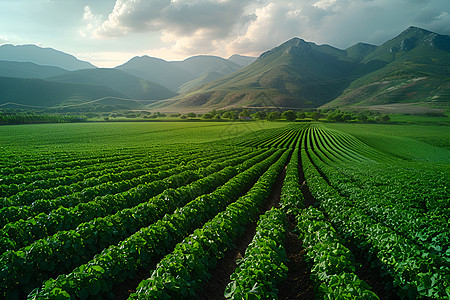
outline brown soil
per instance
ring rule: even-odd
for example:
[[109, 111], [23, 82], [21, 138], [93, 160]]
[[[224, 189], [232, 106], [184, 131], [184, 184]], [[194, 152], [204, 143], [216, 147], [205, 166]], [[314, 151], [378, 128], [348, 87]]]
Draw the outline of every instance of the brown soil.
[[278, 295], [279, 299], [315, 299], [314, 290], [314, 282], [311, 281], [310, 276], [310, 269], [304, 258], [305, 251], [303, 248], [298, 236], [295, 232], [295, 227], [296, 223], [295, 219], [292, 215], [288, 215], [288, 219], [289, 225], [285, 245], [286, 253], [289, 261], [286, 264], [289, 270], [287, 275], [287, 279], [279, 284], [278, 288], [279, 290]]
[[[229, 250], [225, 253], [225, 257], [218, 261], [217, 265], [211, 272], [211, 278], [205, 286], [202, 292], [198, 294], [199, 299], [210, 300], [215, 300], [224, 299], [224, 292], [227, 285], [230, 281], [230, 276], [235, 270], [237, 266], [237, 260], [243, 257], [248, 246], [252, 240], [256, 232], [256, 222], [252, 222], [248, 224], [242, 237], [235, 241], [235, 248]], [[262, 208], [260, 213], [263, 214], [268, 210], [279, 205], [282, 185], [285, 177], [286, 169], [285, 167], [278, 177], [267, 202]]]
[[[363, 253], [359, 251], [352, 251], [355, 257], [355, 261], [356, 269], [355, 273], [359, 278], [367, 283], [371, 287], [373, 292], [382, 300], [393, 300], [402, 299], [396, 294], [396, 290], [392, 287], [393, 279], [391, 276], [387, 275], [385, 277], [381, 277], [379, 268], [372, 268], [370, 263], [365, 258]], [[351, 245], [347, 244], [346, 247], [351, 249]]]

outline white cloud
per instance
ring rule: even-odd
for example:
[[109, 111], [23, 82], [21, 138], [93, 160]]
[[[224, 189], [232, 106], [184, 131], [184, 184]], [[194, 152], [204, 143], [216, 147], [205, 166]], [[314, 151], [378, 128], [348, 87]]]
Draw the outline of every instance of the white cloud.
[[102, 16], [94, 14], [90, 6], [88, 5], [84, 7], [84, 11], [82, 19], [83, 25], [83, 27], [79, 30], [79, 34], [83, 37], [87, 37], [92, 35], [101, 23]]
[[119, 38], [134, 34], [142, 35], [143, 39], [150, 34], [158, 34], [160, 42], [152, 44], [147, 51], [164, 58], [171, 57], [185, 57], [197, 54], [211, 54], [227, 56], [235, 53], [257, 55], [293, 37], [298, 37], [318, 43], [325, 43], [341, 48], [346, 48], [360, 41], [379, 44], [396, 35], [411, 25], [417, 26], [444, 34], [450, 34], [450, 16], [446, 5], [448, 0], [305, 0], [299, 1], [285, 0], [130, 0], [116, 0], [114, 8], [107, 17], [96, 15], [89, 6], [85, 7], [83, 18], [84, 26], [80, 33], [84, 35], [96, 38], [115, 37]]
[[192, 1], [182, 0], [175, 1], [165, 0], [117, 0], [113, 10], [109, 15], [107, 19], [94, 29], [94, 35], [106, 37], [119, 37], [130, 33], [156, 31], [170, 31], [176, 34], [186, 36], [201, 30], [207, 29], [217, 36], [226, 36], [230, 31], [240, 20], [244, 9], [251, 1], [235, 0], [223, 0], [219, 1], [203, 0]]
[[8, 40], [7, 36], [0, 35], [0, 44], [4, 44], [8, 42]]

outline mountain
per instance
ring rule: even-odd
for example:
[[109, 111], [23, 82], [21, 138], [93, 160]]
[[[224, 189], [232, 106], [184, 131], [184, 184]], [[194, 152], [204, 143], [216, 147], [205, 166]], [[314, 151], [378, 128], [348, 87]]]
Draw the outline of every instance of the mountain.
[[140, 57], [135, 57], [124, 64], [115, 68], [118, 69], [140, 78], [157, 83], [173, 91], [177, 91], [180, 86], [186, 82], [195, 79], [194, 75], [162, 59], [146, 56], [142, 56]]
[[377, 46], [365, 43], [357, 43], [357, 44], [346, 49], [347, 55], [347, 56], [351, 58], [359, 61], [374, 51], [377, 47]]
[[37, 65], [33, 63], [27, 62], [3, 61], [0, 61], [0, 76], [8, 77], [27, 78], [43, 78], [51, 76], [55, 76], [60, 75], [68, 71], [58, 67]]
[[327, 45], [319, 45], [295, 38], [279, 46], [262, 54], [254, 63], [231, 74], [207, 84], [189, 94], [181, 96], [174, 106], [179, 107], [191, 106], [214, 107], [219, 108], [233, 106], [262, 107], [316, 107], [335, 99], [349, 83], [352, 78], [352, 72], [357, 69], [358, 63], [347, 56], [347, 52]]
[[191, 74], [196, 77], [204, 75], [211, 72], [215, 72], [220, 74], [227, 75], [238, 70], [242, 68], [242, 66], [235, 63], [226, 59], [215, 56], [203, 55], [198, 56], [194, 56], [186, 59], [182, 61], [174, 61], [170, 63]]
[[[115, 68], [122, 70], [132, 75], [146, 79], [157, 83], [168, 88], [173, 91], [178, 91], [185, 84], [191, 87], [198, 87], [194, 84], [202, 84], [207, 82], [208, 78], [212, 78], [216, 79], [216, 74], [227, 75], [243, 67], [225, 59], [215, 56], [201, 55], [191, 57], [181, 61], [173, 61], [169, 62], [162, 59], [147, 56], [135, 57], [126, 63]], [[207, 73], [214, 73], [209, 75]]]
[[227, 59], [235, 63], [244, 67], [248, 66], [249, 65], [254, 62], [257, 58], [257, 57], [244, 56], [242, 55], [235, 54], [230, 57]]
[[177, 94], [158, 84], [144, 80], [117, 69], [99, 68], [96, 69], [89, 69], [67, 72], [61, 75], [47, 78], [46, 79], [50, 81], [69, 83], [96, 85], [103, 86], [116, 91], [128, 98], [139, 100], [151, 100], [171, 98]]
[[68, 70], [74, 70], [90, 68], [94, 68], [96, 67], [88, 62], [79, 60], [72, 55], [50, 48], [42, 48], [35, 45], [19, 45], [15, 46], [10, 44], [0, 45], [0, 60], [8, 61], [29, 62], [40, 65], [53, 66]]
[[262, 54], [255, 62], [233, 73], [193, 89], [183, 89], [183, 94], [168, 101], [151, 104], [152, 108], [168, 106], [172, 109], [190, 107], [211, 108], [246, 107], [274, 107], [283, 109], [313, 107], [331, 108], [352, 106], [361, 107], [399, 103], [419, 103], [423, 105], [448, 105], [450, 86], [449, 72], [450, 68], [450, 36], [441, 35], [416, 27], [410, 27], [396, 37], [379, 46], [361, 43], [343, 50], [327, 45], [320, 45], [297, 38], [292, 39]]
[[102, 86], [79, 84], [53, 82], [40, 79], [29, 79], [5, 77], [0, 77], [0, 106], [4, 106], [8, 103], [13, 103], [25, 106], [48, 107], [69, 104], [78, 104], [108, 96], [115, 97], [126, 97], [118, 92]]
[[350, 106], [367, 106], [400, 103], [417, 103], [437, 105], [447, 103], [450, 96], [450, 36], [437, 34], [417, 27], [410, 27], [399, 35], [371, 51], [361, 59], [361, 66], [373, 65], [370, 72], [353, 81], [345, 91], [337, 98], [324, 106], [324, 108]]
[[181, 93], [187, 93], [203, 85], [223, 77], [225, 75], [217, 72], [209, 72], [199, 77], [185, 83], [181, 86], [179, 87], [178, 92]]

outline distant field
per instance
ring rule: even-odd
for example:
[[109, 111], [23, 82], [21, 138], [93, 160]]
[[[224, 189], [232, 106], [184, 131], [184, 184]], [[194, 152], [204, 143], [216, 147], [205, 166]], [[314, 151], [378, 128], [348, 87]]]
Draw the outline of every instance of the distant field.
[[130, 148], [169, 144], [210, 142], [222, 139], [232, 138], [242, 134], [249, 133], [257, 130], [284, 127], [286, 123], [264, 122], [219, 122], [215, 123], [209, 122], [119, 122], [115, 123], [103, 122], [99, 123], [40, 124], [7, 126], [0, 126], [0, 146], [5, 151], [35, 151], [37, 154], [39, 150], [58, 151], [67, 151], [80, 150]]
[[440, 161], [444, 163], [450, 161], [450, 135], [448, 126], [430, 125], [416, 125], [412, 124], [400, 125], [376, 124], [339, 124], [327, 124], [327, 127], [344, 131], [350, 133], [369, 145], [375, 147], [392, 154], [402, 156], [406, 158], [433, 161]]
[[212, 298], [242, 299], [255, 292], [262, 298], [341, 299], [343, 293], [353, 299], [395, 299], [402, 297], [433, 299], [448, 299], [450, 288], [450, 232], [449, 217], [450, 154], [447, 126], [413, 125], [256, 122], [140, 122], [118, 123], [101, 122], [4, 126], [0, 129], [0, 298], [9, 299], [208, 299]]

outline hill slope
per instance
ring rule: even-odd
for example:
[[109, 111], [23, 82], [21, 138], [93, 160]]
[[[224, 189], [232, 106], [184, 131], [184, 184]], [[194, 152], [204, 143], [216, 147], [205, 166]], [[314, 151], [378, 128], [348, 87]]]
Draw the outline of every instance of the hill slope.
[[8, 77], [25, 78], [43, 78], [51, 76], [55, 76], [60, 75], [68, 71], [59, 67], [49, 66], [43, 66], [28, 62], [3, 61], [0, 61], [0, 76]]
[[158, 84], [138, 78], [120, 70], [103, 68], [99, 68], [97, 69], [88, 69], [69, 72], [55, 77], [46, 78], [50, 81], [69, 83], [86, 84], [104, 86], [110, 89], [114, 90], [127, 97], [138, 100], [145, 100], [166, 99], [174, 96], [177, 94]]
[[227, 59], [235, 63], [244, 67], [248, 66], [249, 65], [254, 62], [257, 58], [257, 57], [244, 56], [242, 55], [235, 54], [230, 57]]
[[221, 74], [226, 75], [236, 71], [242, 68], [242, 66], [235, 63], [226, 59], [221, 58], [216, 56], [203, 55], [199, 55], [188, 58], [182, 61], [174, 61], [169, 63], [180, 68], [196, 77], [202, 76], [206, 74], [211, 72], [215, 72]]
[[78, 60], [75, 56], [50, 48], [42, 48], [35, 45], [18, 45], [16, 46], [8, 44], [0, 46], [0, 60], [24, 62], [31, 62], [39, 65], [54, 66], [69, 70], [74, 70], [90, 68], [94, 68], [96, 67], [88, 62]]
[[140, 78], [157, 83], [173, 91], [177, 91], [180, 86], [186, 82], [195, 79], [195, 76], [188, 72], [162, 59], [146, 56], [135, 57], [124, 64], [116, 67], [118, 69]]
[[[185, 84], [191, 89], [214, 79], [218, 79], [214, 76], [219, 74], [223, 76], [231, 73], [243, 67], [228, 60], [216, 56], [200, 55], [188, 58], [182, 61], [166, 61], [162, 59], [147, 56], [135, 57], [126, 63], [117, 67], [116, 68], [138, 77], [157, 83], [174, 91], [178, 91]], [[186, 87], [183, 87], [183, 91], [186, 91]], [[206, 74], [211, 73], [210, 76]]]
[[25, 79], [5, 77], [0, 77], [0, 105], [4, 106], [8, 103], [13, 103], [28, 106], [47, 107], [72, 104], [78, 104], [108, 96], [113, 97], [126, 97], [116, 91], [102, 86], [52, 82], [39, 79]]
[[188, 107], [211, 108], [244, 107], [269, 107], [286, 108], [321, 107], [327, 108], [353, 106], [361, 107], [397, 103], [419, 103], [423, 105], [448, 105], [450, 94], [450, 37], [415, 27], [410, 27], [399, 35], [380, 46], [359, 43], [345, 50], [341, 50], [327, 45], [319, 45], [296, 38], [262, 54], [254, 63], [229, 75], [206, 84], [168, 101], [151, 106], [160, 107], [168, 106], [174, 108]]
[[176, 107], [197, 106], [219, 107], [238, 106], [248, 106], [265, 107], [269, 106], [284, 107], [313, 107], [321, 105], [337, 97], [348, 84], [353, 72], [358, 65], [355, 61], [348, 57], [346, 52], [326, 45], [319, 46], [313, 43], [306, 42], [300, 38], [295, 38], [263, 54], [252, 64], [229, 75], [205, 85], [189, 94], [178, 97], [178, 101], [172, 105]]
[[417, 103], [437, 105], [447, 103], [450, 96], [450, 36], [440, 35], [420, 28], [410, 27], [398, 36], [388, 41], [365, 56], [362, 60], [362, 66], [377, 65], [377, 69], [357, 79], [336, 99], [328, 103], [323, 107], [362, 106], [366, 106], [399, 103]]

